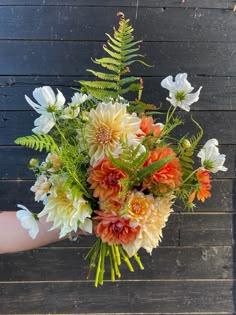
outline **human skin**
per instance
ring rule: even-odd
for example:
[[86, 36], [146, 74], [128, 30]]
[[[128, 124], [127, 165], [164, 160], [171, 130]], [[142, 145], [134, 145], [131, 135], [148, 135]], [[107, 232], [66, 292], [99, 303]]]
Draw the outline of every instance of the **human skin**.
[[[22, 227], [19, 221], [16, 216], [16, 212], [0, 212], [0, 254], [16, 252], [28, 250], [46, 245], [66, 238], [67, 237], [59, 239], [59, 234], [60, 230], [56, 229], [52, 231], [47, 231], [52, 227], [52, 222], [46, 222], [46, 216], [40, 218], [39, 223], [39, 233], [36, 238], [37, 239], [32, 239], [29, 235], [27, 230]], [[80, 234], [80, 231], [77, 232]]]

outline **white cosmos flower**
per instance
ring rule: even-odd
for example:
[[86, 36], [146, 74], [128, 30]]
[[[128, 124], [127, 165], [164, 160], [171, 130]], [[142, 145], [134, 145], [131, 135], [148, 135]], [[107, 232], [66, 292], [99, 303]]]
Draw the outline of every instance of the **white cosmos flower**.
[[169, 97], [165, 98], [175, 107], [179, 107], [186, 111], [190, 111], [190, 105], [193, 103], [198, 101], [199, 99], [200, 90], [203, 88], [201, 86], [196, 93], [191, 93], [194, 89], [188, 81], [187, 78], [187, 74], [185, 73], [180, 73], [175, 76], [175, 81], [173, 81], [173, 76], [169, 76], [162, 80], [161, 82], [161, 86], [166, 89], [169, 90]]
[[33, 102], [26, 94], [25, 99], [34, 110], [42, 116], [36, 119], [34, 123], [35, 127], [32, 131], [37, 134], [41, 134], [41, 133], [45, 134], [49, 132], [55, 124], [55, 121], [52, 113], [62, 109], [64, 107], [65, 99], [62, 93], [57, 89], [57, 95], [55, 95], [51, 87], [47, 86], [42, 86], [44, 87], [37, 88], [33, 91], [33, 95], [35, 99], [38, 103]]
[[71, 99], [72, 101], [67, 108], [65, 108], [61, 117], [64, 119], [75, 119], [78, 115], [80, 111], [80, 104], [84, 103], [87, 100], [91, 98], [91, 96], [86, 94], [76, 92], [72, 98]]
[[83, 103], [87, 100], [91, 99], [91, 96], [89, 95], [77, 92], [76, 92], [72, 98], [71, 99], [72, 101], [70, 105], [79, 105]]
[[37, 235], [39, 232], [39, 227], [36, 219], [33, 213], [32, 213], [24, 206], [20, 204], [16, 205], [22, 210], [17, 211], [16, 214], [17, 219], [20, 221], [22, 227], [28, 230], [29, 234], [32, 239], [35, 239]]
[[213, 173], [217, 173], [219, 171], [227, 171], [227, 168], [223, 166], [223, 165], [225, 161], [225, 154], [220, 154], [219, 152], [218, 143], [217, 139], [209, 139], [200, 151], [197, 156], [201, 159], [201, 163], [203, 167]]

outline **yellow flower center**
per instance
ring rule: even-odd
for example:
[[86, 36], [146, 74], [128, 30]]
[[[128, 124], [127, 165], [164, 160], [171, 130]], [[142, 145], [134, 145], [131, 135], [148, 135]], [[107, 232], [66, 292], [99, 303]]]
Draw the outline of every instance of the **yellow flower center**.
[[97, 142], [102, 143], [100, 144], [105, 144], [109, 143], [112, 137], [111, 129], [106, 126], [103, 126], [99, 127], [96, 131], [96, 138]]
[[130, 205], [130, 209], [134, 217], [135, 216], [141, 216], [145, 214], [147, 210], [148, 206], [148, 205], [145, 199], [141, 198], [137, 198], [137, 199], [131, 201]]

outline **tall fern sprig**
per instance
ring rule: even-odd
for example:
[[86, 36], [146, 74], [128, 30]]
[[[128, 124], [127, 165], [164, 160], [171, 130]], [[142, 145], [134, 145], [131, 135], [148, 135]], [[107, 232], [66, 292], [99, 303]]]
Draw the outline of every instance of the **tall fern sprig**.
[[124, 14], [120, 12], [116, 15], [120, 16], [119, 28], [114, 30], [114, 36], [106, 34], [108, 38], [107, 45], [102, 46], [108, 57], [93, 60], [94, 62], [102, 67], [106, 72], [101, 72], [88, 69], [87, 71], [93, 74], [97, 78], [100, 80], [96, 81], [87, 81], [83, 80], [79, 81], [82, 87], [82, 92], [88, 93], [99, 100], [103, 100], [107, 98], [116, 98], [120, 95], [123, 95], [131, 91], [138, 91], [142, 88], [139, 77], [133, 76], [124, 76], [130, 71], [129, 66], [136, 62], [140, 62], [148, 66], [144, 61], [140, 60], [143, 56], [137, 53], [140, 49], [138, 45], [141, 41], [134, 41], [133, 34], [133, 29], [129, 22], [129, 19], [124, 19]]

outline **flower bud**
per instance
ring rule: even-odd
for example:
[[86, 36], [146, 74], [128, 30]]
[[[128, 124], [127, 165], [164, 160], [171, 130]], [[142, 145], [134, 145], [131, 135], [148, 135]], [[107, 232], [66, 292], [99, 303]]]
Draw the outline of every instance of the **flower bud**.
[[32, 169], [38, 166], [39, 164], [39, 160], [34, 158], [32, 158], [29, 162], [28, 167]]
[[191, 144], [189, 140], [188, 139], [184, 139], [184, 141], [182, 143], [182, 147], [185, 149], [187, 149], [191, 147]]
[[81, 117], [80, 115], [81, 120], [83, 123], [87, 123], [89, 119], [88, 116], [87, 112], [83, 112], [85, 111], [81, 112]]

